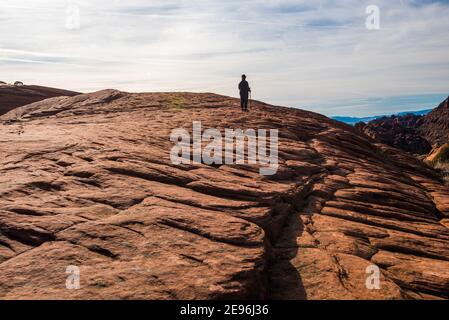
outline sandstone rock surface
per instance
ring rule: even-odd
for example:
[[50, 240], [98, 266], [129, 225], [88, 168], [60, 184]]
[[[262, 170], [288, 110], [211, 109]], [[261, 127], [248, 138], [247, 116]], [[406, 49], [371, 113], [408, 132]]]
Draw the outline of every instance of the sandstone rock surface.
[[[314, 113], [253, 102], [251, 113], [240, 113], [238, 100], [213, 94], [169, 93], [127, 93], [114, 90], [104, 90], [95, 93], [49, 99], [16, 109], [0, 117], [0, 299], [434, 299], [449, 298], [449, 192], [435, 172], [408, 154], [376, 142], [353, 128]], [[170, 131], [176, 127], [191, 130], [193, 120], [202, 122], [203, 128], [268, 128], [279, 128], [279, 170], [275, 176], [260, 176], [255, 165], [207, 165], [199, 163], [175, 165], [170, 162]], [[378, 265], [381, 273], [380, 288], [371, 290], [366, 287], [367, 268]], [[80, 289], [66, 289], [67, 266], [79, 267], [80, 272]]]

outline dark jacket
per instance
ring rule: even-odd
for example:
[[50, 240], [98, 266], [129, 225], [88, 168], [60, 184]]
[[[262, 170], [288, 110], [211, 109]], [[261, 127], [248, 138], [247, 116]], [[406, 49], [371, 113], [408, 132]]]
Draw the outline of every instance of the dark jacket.
[[249, 84], [246, 80], [242, 80], [239, 84], [238, 89], [239, 87], [240, 95], [241, 99], [247, 100], [248, 98], [249, 93], [251, 90], [249, 86]]

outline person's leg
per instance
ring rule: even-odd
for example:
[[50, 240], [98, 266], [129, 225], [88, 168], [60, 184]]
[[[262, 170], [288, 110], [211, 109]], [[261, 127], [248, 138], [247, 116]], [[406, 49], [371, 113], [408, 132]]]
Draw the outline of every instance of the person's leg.
[[245, 111], [248, 111], [248, 99], [246, 99], [245, 102]]
[[244, 111], [245, 110], [244, 107], [244, 100], [245, 99], [241, 98], [241, 110]]

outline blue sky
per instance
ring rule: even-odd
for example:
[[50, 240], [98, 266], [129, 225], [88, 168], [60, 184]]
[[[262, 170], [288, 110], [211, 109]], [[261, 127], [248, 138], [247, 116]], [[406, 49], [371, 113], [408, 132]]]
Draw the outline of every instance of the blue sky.
[[[449, 1], [400, 0], [396, 1], [324, 0], [305, 1], [279, 0], [226, 1], [206, 0], [187, 1], [157, 0], [89, 0], [70, 1], [52, 0], [0, 0], [0, 80], [11, 82], [15, 80], [87, 92], [107, 88], [115, 88], [127, 91], [179, 91], [212, 92], [237, 96], [236, 85], [241, 73], [246, 73], [253, 89], [254, 98], [274, 104], [299, 107], [330, 115], [363, 116], [429, 108], [435, 106], [449, 94]], [[380, 7], [380, 30], [369, 30], [365, 27], [366, 7], [374, 4]], [[79, 28], [69, 24], [79, 10]]]

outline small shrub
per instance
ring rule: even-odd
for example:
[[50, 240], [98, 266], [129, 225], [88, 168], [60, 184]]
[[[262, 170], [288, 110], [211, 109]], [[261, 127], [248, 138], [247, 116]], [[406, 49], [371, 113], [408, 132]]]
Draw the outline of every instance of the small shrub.
[[437, 151], [438, 152], [437, 154], [433, 156], [431, 161], [427, 161], [427, 163], [435, 169], [440, 172], [442, 178], [445, 182], [445, 183], [449, 185], [449, 144], [446, 144]]
[[449, 145], [447, 144], [441, 148], [438, 152], [438, 153], [434, 158], [432, 162], [437, 163], [449, 163]]
[[171, 97], [168, 103], [169, 108], [177, 109], [181, 109], [183, 108], [185, 104], [185, 99], [181, 96], [178, 95]]

